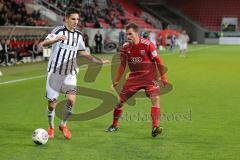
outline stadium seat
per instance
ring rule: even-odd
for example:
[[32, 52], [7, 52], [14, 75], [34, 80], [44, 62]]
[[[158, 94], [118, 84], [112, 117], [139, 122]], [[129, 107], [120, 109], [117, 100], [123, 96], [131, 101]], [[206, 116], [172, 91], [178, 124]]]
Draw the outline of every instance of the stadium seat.
[[239, 13], [240, 7], [240, 1], [234, 0], [225, 1], [223, 0], [210, 0], [212, 1], [206, 0], [200, 0], [202, 1], [196, 0], [184, 0], [184, 3], [177, 0], [167, 0], [167, 4], [174, 7], [178, 9], [190, 17], [194, 20], [201, 23], [204, 26], [208, 28], [213, 31], [220, 31], [221, 25], [222, 17], [230, 16], [236, 17], [240, 20], [240, 11]]

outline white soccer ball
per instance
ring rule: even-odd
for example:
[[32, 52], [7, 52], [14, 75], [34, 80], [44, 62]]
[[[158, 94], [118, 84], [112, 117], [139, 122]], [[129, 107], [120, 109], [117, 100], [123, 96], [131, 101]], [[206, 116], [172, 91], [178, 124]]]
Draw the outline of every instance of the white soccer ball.
[[33, 132], [32, 137], [32, 139], [35, 144], [42, 145], [47, 143], [48, 139], [48, 135], [47, 131], [41, 128], [38, 129], [37, 129]]

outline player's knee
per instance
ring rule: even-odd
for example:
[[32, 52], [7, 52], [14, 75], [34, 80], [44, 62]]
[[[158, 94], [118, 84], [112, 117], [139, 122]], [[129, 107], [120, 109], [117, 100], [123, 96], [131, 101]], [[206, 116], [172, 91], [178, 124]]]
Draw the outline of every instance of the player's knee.
[[150, 96], [150, 99], [154, 101], [155, 101], [159, 100], [159, 96], [157, 95], [153, 95], [155, 96]]
[[67, 94], [66, 97], [66, 98], [68, 105], [73, 106], [75, 103], [76, 96], [71, 94]]
[[54, 110], [54, 109], [56, 105], [56, 101], [57, 103], [56, 99], [52, 99], [54, 100], [48, 101], [48, 108], [50, 111]]
[[55, 107], [51, 106], [48, 105], [48, 109], [49, 111], [53, 111]]
[[67, 98], [67, 103], [69, 106], [73, 106], [75, 102], [75, 99], [73, 99], [69, 98], [68, 100]]
[[153, 105], [155, 106], [159, 106], [159, 98], [160, 100], [159, 96], [151, 96], [150, 98], [152, 102]]

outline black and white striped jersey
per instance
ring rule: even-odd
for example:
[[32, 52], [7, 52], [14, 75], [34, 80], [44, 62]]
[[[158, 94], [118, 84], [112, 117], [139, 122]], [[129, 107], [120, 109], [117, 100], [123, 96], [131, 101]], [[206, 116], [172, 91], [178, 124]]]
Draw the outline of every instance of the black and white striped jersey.
[[76, 29], [75, 28], [73, 32], [68, 30], [63, 24], [63, 26], [59, 26], [55, 27], [52, 31], [46, 38], [47, 39], [55, 39], [56, 37], [60, 35], [64, 35], [67, 37], [66, 40], [57, 42], [52, 45], [51, 52], [48, 64], [48, 72], [58, 73], [59, 74], [64, 75], [73, 74], [77, 74], [77, 65], [76, 60], [77, 52], [81, 50], [85, 50], [85, 45], [83, 40], [82, 33]]

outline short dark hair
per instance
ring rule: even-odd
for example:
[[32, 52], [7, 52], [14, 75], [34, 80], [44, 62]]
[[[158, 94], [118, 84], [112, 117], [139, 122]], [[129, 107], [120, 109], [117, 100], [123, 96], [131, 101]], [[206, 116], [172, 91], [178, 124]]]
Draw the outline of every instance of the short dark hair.
[[66, 17], [70, 17], [71, 14], [79, 14], [79, 12], [76, 8], [72, 7], [70, 7], [66, 9], [65, 15]]
[[132, 28], [135, 32], [139, 32], [139, 26], [137, 24], [133, 23], [129, 23], [126, 27], [126, 30], [128, 30]]

